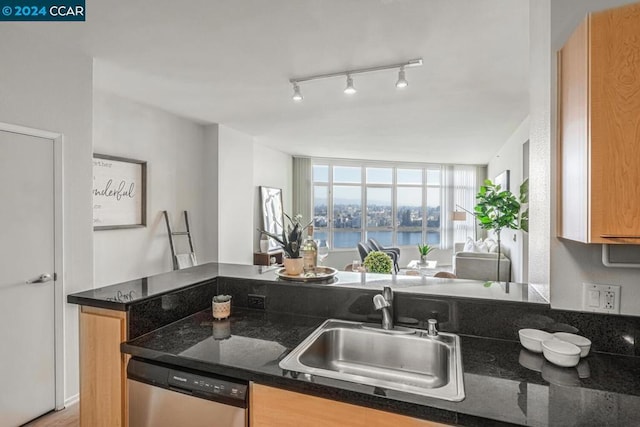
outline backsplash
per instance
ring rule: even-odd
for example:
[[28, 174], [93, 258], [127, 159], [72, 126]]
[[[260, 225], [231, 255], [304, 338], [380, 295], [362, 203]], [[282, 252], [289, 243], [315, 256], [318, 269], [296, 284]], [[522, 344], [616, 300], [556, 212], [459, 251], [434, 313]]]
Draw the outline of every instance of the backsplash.
[[128, 310], [128, 339], [132, 339], [197, 312], [211, 307], [212, 298], [216, 295], [216, 279], [166, 294], [132, 304]]
[[[441, 330], [465, 335], [518, 341], [518, 329], [533, 328], [554, 332], [562, 331], [576, 333], [587, 337], [593, 342], [593, 351], [640, 357], [640, 348], [636, 344], [640, 338], [640, 317], [620, 316], [559, 310], [551, 309], [548, 305], [535, 303], [498, 302], [445, 296], [431, 297], [396, 291], [394, 304], [398, 324], [424, 328], [428, 318], [437, 318]], [[372, 298], [379, 290], [372, 290], [285, 284], [261, 281], [220, 277], [218, 281], [219, 292], [233, 295], [233, 306], [247, 308], [247, 294], [257, 294], [266, 296], [266, 310], [270, 311], [319, 317], [372, 322], [379, 321], [380, 315], [373, 307]]]
[[[438, 320], [440, 330], [464, 335], [518, 341], [518, 330], [524, 328], [535, 328], [551, 332], [564, 331], [584, 335], [592, 341], [592, 351], [631, 356], [640, 356], [640, 317], [620, 316], [559, 310], [554, 310], [545, 304], [521, 302], [501, 302], [446, 296], [433, 297], [397, 291], [394, 296], [396, 324], [426, 329], [426, 322], [430, 317]], [[219, 277], [214, 280], [134, 304], [129, 307], [130, 323], [129, 340], [199, 311], [212, 307], [211, 300], [214, 295], [222, 293], [233, 295], [233, 307], [247, 308], [248, 294], [265, 295], [265, 311], [323, 318], [336, 318], [355, 321], [380, 322], [381, 316], [373, 307], [372, 298], [380, 290], [316, 285], [305, 285], [238, 278]]]

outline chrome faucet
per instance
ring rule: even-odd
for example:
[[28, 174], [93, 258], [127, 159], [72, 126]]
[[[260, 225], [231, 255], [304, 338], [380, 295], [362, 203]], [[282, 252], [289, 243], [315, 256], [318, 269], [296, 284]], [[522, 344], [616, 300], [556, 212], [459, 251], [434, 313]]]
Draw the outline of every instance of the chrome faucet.
[[394, 329], [393, 310], [393, 292], [390, 287], [386, 286], [383, 290], [383, 294], [376, 294], [373, 299], [374, 305], [376, 310], [382, 310], [382, 328], [385, 330], [390, 330]]

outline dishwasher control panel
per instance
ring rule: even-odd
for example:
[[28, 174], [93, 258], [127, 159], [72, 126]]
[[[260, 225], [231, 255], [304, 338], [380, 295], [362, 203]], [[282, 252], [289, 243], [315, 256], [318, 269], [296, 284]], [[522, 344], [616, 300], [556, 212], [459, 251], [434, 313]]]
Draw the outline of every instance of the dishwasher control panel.
[[164, 364], [160, 364], [136, 358], [132, 358], [129, 362], [127, 368], [128, 379], [145, 383], [154, 386], [169, 389], [199, 397], [239, 407], [246, 407], [248, 390], [248, 384], [243, 382], [224, 379], [208, 373], [186, 372]]
[[174, 370], [169, 370], [168, 384], [177, 388], [213, 394], [230, 398], [244, 400], [246, 397], [247, 385], [229, 382], [221, 379], [201, 376]]

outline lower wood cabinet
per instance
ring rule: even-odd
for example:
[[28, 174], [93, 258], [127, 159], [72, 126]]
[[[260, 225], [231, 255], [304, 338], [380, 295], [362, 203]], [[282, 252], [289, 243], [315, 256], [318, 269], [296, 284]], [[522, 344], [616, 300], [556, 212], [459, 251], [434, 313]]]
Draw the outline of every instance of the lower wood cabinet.
[[447, 425], [430, 421], [422, 420], [396, 414], [294, 392], [284, 390], [254, 383], [251, 383], [250, 394], [250, 427], [296, 427], [300, 426], [313, 427], [405, 427], [438, 427]]
[[81, 306], [79, 323], [80, 347], [79, 351], [80, 363], [80, 427], [119, 427], [128, 425], [127, 414], [126, 364], [130, 356], [120, 353], [120, 343], [127, 340], [127, 312]]

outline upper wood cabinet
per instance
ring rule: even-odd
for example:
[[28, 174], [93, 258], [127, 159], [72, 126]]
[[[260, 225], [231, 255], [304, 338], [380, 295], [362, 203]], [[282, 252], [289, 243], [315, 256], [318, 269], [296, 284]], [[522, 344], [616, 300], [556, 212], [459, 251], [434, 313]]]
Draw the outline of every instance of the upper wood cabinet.
[[558, 236], [586, 243], [640, 244], [640, 2], [635, 4], [591, 14], [576, 30], [558, 54], [558, 78], [559, 196]]

